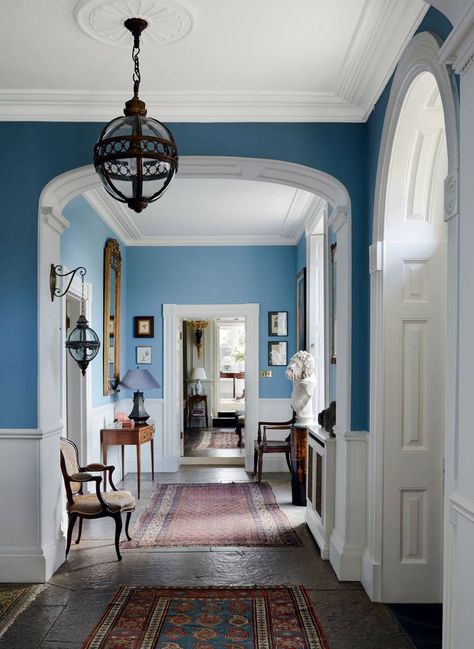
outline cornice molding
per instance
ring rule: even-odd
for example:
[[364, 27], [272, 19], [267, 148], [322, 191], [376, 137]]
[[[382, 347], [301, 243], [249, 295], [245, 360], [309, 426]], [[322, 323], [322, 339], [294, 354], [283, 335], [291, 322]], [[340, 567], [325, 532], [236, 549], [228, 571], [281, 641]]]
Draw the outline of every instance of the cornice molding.
[[442, 64], [451, 64], [456, 73], [461, 74], [467, 71], [471, 66], [474, 59], [474, 2], [471, 2], [463, 14], [455, 28], [451, 32], [439, 52], [439, 59]]
[[61, 214], [51, 207], [42, 207], [40, 211], [41, 213], [41, 219], [43, 223], [45, 223], [52, 231], [61, 235], [70, 227], [69, 221]]

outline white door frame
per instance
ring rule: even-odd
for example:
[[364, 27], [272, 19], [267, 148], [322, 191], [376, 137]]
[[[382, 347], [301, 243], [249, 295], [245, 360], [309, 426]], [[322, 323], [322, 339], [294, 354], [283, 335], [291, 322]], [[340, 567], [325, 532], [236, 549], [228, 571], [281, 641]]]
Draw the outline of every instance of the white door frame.
[[[446, 433], [445, 450], [445, 493], [449, 496], [454, 490], [454, 453], [457, 424], [455, 418], [457, 399], [457, 366], [458, 360], [457, 327], [459, 273], [458, 268], [459, 224], [458, 172], [459, 168], [459, 113], [456, 87], [453, 76], [444, 65], [439, 64], [440, 45], [435, 35], [425, 32], [417, 35], [412, 39], [400, 61], [394, 76], [385, 118], [379, 154], [374, 205], [373, 242], [370, 248], [371, 298], [370, 422], [370, 444], [368, 474], [369, 481], [368, 500], [368, 541], [362, 568], [362, 584], [373, 601], [380, 601], [382, 595], [383, 450], [383, 308], [382, 245], [384, 234], [386, 201], [392, 152], [398, 121], [408, 90], [420, 73], [429, 72], [435, 77], [439, 90], [444, 112], [448, 159], [448, 173], [445, 183], [445, 220], [448, 224], [447, 265], [447, 342], [445, 428]], [[444, 601], [449, 602], [448, 592], [450, 581], [450, 527], [445, 506], [444, 595]], [[446, 620], [447, 612], [445, 606], [444, 615]]]
[[[80, 381], [81, 388], [78, 397], [80, 401], [79, 409], [81, 414], [81, 420], [80, 424], [81, 434], [80, 460], [82, 465], [86, 465], [93, 460], [90, 456], [91, 451], [92, 407], [92, 375], [91, 371], [86, 372], [85, 376], [81, 376]], [[66, 314], [66, 295], [74, 299], [80, 301], [82, 296], [82, 284], [80, 279], [76, 274], [64, 298], [58, 298], [61, 303], [61, 348], [65, 350], [62, 356], [62, 419], [65, 427], [67, 423], [66, 413], [67, 405], [66, 376], [66, 354], [69, 353], [65, 349], [66, 335], [66, 330], [64, 325]], [[84, 282], [84, 314], [90, 323], [92, 316], [92, 284], [89, 282]], [[70, 269], [63, 265], [62, 273], [68, 273]], [[76, 325], [71, 322], [72, 329]], [[76, 371], [80, 372], [79, 367]]]
[[202, 320], [220, 317], [245, 317], [247, 339], [246, 340], [246, 445], [246, 471], [253, 470], [253, 442], [258, 420], [259, 384], [259, 304], [239, 304], [187, 305], [163, 304], [163, 334], [164, 338], [163, 349], [163, 405], [164, 409], [163, 438], [163, 465], [167, 471], [177, 471], [180, 461], [180, 434], [176, 403], [181, 399], [175, 379], [181, 360], [178, 356], [175, 337], [177, 333], [179, 324], [183, 319]]

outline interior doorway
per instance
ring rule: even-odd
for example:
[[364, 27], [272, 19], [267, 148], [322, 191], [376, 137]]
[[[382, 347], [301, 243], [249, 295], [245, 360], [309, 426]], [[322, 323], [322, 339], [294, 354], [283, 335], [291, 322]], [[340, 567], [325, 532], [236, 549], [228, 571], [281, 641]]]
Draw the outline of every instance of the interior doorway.
[[446, 261], [447, 227], [444, 221], [444, 180], [447, 174], [447, 148], [443, 107], [436, 79], [430, 72], [423, 72], [416, 77], [408, 90], [400, 113], [393, 143], [387, 189], [383, 249], [383, 355], [382, 359], [383, 441], [382, 600], [386, 602], [442, 602], [443, 514], [443, 463], [445, 430], [446, 374], [446, 298], [447, 270]]
[[182, 404], [181, 453], [182, 463], [217, 464], [238, 464], [243, 466], [245, 462], [245, 378], [246, 356], [246, 322], [244, 316], [236, 315], [231, 317], [219, 315], [206, 314], [198, 320], [185, 318], [181, 321], [182, 339], [181, 351], [182, 357]]

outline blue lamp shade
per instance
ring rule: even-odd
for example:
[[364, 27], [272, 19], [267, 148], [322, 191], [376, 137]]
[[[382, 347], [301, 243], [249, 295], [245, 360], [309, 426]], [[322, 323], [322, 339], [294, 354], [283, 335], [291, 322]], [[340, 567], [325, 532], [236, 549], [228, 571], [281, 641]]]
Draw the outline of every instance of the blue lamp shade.
[[130, 419], [134, 420], [136, 425], [145, 424], [150, 415], [145, 411], [144, 403], [143, 390], [148, 389], [159, 388], [160, 385], [147, 369], [133, 369], [127, 371], [120, 383], [123, 387], [134, 390], [133, 405], [132, 411], [129, 415]]
[[147, 369], [129, 369], [120, 382], [123, 387], [134, 390], [141, 390], [158, 388], [162, 387]]

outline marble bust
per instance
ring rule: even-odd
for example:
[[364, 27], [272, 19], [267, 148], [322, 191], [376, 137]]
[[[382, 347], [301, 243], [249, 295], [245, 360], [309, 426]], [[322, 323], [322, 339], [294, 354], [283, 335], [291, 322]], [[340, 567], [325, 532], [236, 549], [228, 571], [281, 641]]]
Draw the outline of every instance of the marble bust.
[[291, 359], [286, 370], [286, 377], [293, 382], [293, 389], [291, 399], [291, 405], [296, 414], [297, 423], [305, 424], [314, 423], [314, 417], [312, 401], [312, 395], [314, 390], [315, 384], [314, 370], [315, 362], [311, 354], [305, 351], [298, 351]]

